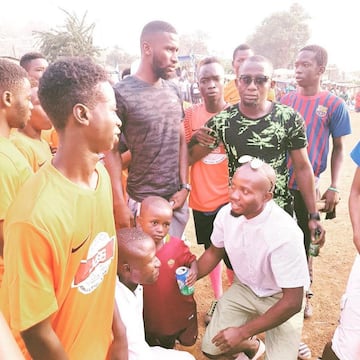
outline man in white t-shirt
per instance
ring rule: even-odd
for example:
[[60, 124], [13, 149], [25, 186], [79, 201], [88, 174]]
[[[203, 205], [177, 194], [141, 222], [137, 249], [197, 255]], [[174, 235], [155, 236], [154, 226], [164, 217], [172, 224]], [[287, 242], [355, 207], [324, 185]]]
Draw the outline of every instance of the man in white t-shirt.
[[306, 258], [303, 248], [303, 235], [295, 220], [282, 209], [272, 200], [276, 176], [271, 166], [256, 158], [246, 155], [238, 159], [241, 165], [233, 176], [230, 188], [230, 203], [222, 208], [215, 219], [213, 232], [211, 238], [212, 244], [198, 260], [198, 278], [205, 276], [220, 261], [226, 249], [235, 274], [234, 282], [219, 300], [211, 321], [206, 330], [202, 344], [202, 351], [211, 358], [234, 355], [242, 352], [251, 359], [258, 359], [264, 350], [260, 341], [253, 336], [265, 332], [266, 358], [280, 360], [297, 359], [303, 323], [303, 307], [304, 291], [310, 286]]

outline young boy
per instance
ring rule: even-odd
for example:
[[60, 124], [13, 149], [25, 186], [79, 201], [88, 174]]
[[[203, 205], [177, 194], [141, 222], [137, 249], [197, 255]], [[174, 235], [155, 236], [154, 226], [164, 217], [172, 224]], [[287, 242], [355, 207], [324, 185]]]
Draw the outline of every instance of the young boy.
[[[116, 234], [113, 216], [111, 185], [106, 169], [99, 162], [99, 153], [110, 151], [118, 140], [120, 121], [116, 114], [116, 105], [114, 92], [104, 69], [88, 58], [61, 58], [49, 66], [40, 81], [38, 94], [41, 104], [53, 123], [59, 135], [61, 146], [53, 159], [44, 165], [22, 185], [6, 214], [4, 226], [4, 278], [1, 286], [0, 307], [6, 321], [15, 333], [20, 333], [28, 352], [25, 359], [77, 359], [98, 360], [112, 357], [111, 349], [120, 347], [120, 339], [113, 337], [112, 327], [121, 330], [115, 311], [115, 285], [117, 266]], [[16, 111], [12, 110], [10, 116], [13, 124]], [[28, 83], [29, 102], [30, 98], [30, 83]]]
[[117, 231], [118, 249], [118, 279], [116, 285], [116, 301], [121, 318], [125, 325], [128, 345], [128, 360], [194, 360], [193, 356], [187, 352], [167, 349], [157, 346], [151, 347], [146, 343], [145, 338], [143, 316], [143, 288], [141, 284], [151, 284], [155, 282], [159, 276], [159, 269], [161, 264], [156, 255], [156, 249], [155, 244], [152, 238], [139, 229], [135, 228], [123, 228]]
[[194, 284], [197, 274], [196, 258], [189, 250], [188, 246], [180, 239], [173, 237], [168, 234], [173, 212], [171, 204], [163, 198], [156, 196], [148, 196], [141, 204], [140, 214], [137, 220], [143, 231], [152, 237], [156, 245], [156, 255], [162, 263], [158, 280], [154, 284], [144, 286], [144, 317], [146, 338], [149, 345], [158, 345], [168, 348], [173, 348], [177, 339], [183, 346], [192, 346], [196, 341], [198, 333], [196, 304], [193, 295], [183, 295], [180, 291], [177, 282], [175, 272], [178, 267], [183, 266], [190, 267], [188, 284]]

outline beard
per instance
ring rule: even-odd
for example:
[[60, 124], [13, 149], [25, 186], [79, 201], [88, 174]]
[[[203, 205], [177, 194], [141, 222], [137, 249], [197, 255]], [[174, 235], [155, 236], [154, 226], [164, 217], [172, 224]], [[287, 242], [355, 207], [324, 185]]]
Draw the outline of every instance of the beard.
[[232, 209], [230, 212], [230, 215], [237, 218], [238, 217], [242, 216], [244, 214], [239, 213], [241, 214], [235, 213]]
[[259, 100], [257, 99], [255, 100], [249, 101], [245, 100], [241, 100], [241, 102], [244, 106], [249, 107], [255, 107], [259, 105]]
[[167, 72], [166, 68], [156, 68], [154, 69], [155, 71], [155, 75], [156, 73], [157, 77], [162, 79], [167, 80], [171, 77], [169, 72]]
[[11, 124], [11, 127], [16, 128], [23, 129], [26, 125], [30, 118], [31, 113], [28, 107], [23, 105], [19, 103], [18, 102], [15, 106], [17, 117], [13, 124]]
[[153, 70], [157, 77], [162, 79], [167, 80], [175, 76], [177, 72], [173, 71], [169, 71], [169, 67], [163, 67], [157, 57], [155, 56], [153, 60]]

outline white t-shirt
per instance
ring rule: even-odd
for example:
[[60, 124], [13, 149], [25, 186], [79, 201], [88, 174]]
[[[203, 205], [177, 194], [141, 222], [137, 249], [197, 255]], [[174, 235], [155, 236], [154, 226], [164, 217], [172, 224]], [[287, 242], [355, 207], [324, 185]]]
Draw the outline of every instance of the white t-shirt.
[[225, 248], [236, 275], [241, 282], [251, 288], [258, 297], [266, 297], [281, 292], [283, 288], [304, 287], [305, 291], [309, 286], [310, 282], [303, 240], [303, 234], [294, 219], [274, 202], [270, 201], [266, 205], [263, 211], [256, 217], [247, 220], [246, 216], [235, 217], [230, 214], [232, 204], [227, 204], [218, 213], [214, 222], [214, 229], [210, 239], [216, 248]]
[[134, 292], [133, 292], [123, 284], [122, 284], [117, 277], [115, 296], [116, 302], [123, 322], [126, 328], [129, 354], [128, 360], [167, 360], [171, 359], [178, 360], [195, 360], [195, 358], [188, 352], [162, 348], [158, 346], [151, 347], [146, 343], [145, 336], [143, 318], [143, 287], [139, 284]]

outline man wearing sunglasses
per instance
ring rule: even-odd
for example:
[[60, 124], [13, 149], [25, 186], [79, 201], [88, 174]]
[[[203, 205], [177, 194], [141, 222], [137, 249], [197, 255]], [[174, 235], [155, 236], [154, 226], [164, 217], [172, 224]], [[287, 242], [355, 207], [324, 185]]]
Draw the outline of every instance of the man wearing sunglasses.
[[[314, 177], [312, 168], [306, 151], [307, 141], [304, 121], [299, 113], [288, 106], [272, 102], [267, 100], [273, 69], [272, 65], [264, 56], [256, 55], [245, 60], [238, 70], [236, 82], [241, 99], [239, 103], [229, 107], [213, 117], [206, 123], [202, 133], [192, 139], [191, 146], [193, 161], [200, 159], [210, 153], [212, 149], [222, 142], [228, 156], [228, 167], [230, 179], [239, 166], [238, 160], [242, 155], [247, 154], [264, 160], [274, 168], [278, 176], [274, 193], [274, 200], [292, 216], [293, 212], [292, 203], [292, 196], [288, 187], [289, 173], [286, 160], [290, 157], [294, 166], [295, 174], [302, 195], [309, 213], [308, 225], [312, 235], [315, 239], [315, 229], [322, 229], [319, 242], [322, 246], [324, 239], [324, 232], [319, 221], [319, 214], [316, 209]], [[209, 130], [212, 130], [213, 136], [209, 136]]]

